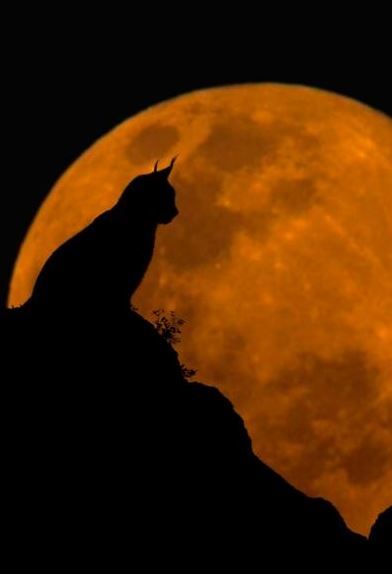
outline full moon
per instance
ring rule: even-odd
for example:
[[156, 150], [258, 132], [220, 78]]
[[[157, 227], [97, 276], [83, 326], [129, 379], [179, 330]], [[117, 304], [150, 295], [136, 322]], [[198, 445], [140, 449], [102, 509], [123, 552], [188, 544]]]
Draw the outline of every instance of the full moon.
[[305, 493], [331, 499], [353, 529], [367, 534], [378, 513], [392, 503], [392, 119], [348, 98], [312, 88], [270, 84], [252, 84], [199, 91], [159, 104], [125, 121], [90, 147], [61, 177], [38, 212], [20, 251], [10, 289], [9, 305], [18, 306], [28, 298], [38, 272], [52, 250], [113, 204], [129, 180], [138, 174], [151, 171], [154, 162], [180, 154], [171, 178], [176, 191], [180, 215], [173, 223], [159, 229], [153, 262], [133, 302], [148, 319], [156, 308], [174, 311], [186, 321], [179, 353], [186, 366], [197, 369], [196, 379], [218, 387], [232, 402], [245, 421], [257, 455]]

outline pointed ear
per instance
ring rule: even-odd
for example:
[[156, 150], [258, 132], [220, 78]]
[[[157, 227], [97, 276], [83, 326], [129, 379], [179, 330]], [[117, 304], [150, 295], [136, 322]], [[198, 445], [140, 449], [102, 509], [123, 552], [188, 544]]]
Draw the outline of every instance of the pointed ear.
[[173, 167], [175, 162], [176, 162], [178, 155], [177, 155], [173, 157], [170, 163], [169, 167], [170, 171], [169, 173], [170, 173]]
[[169, 176], [173, 168], [175, 162], [178, 156], [174, 156], [176, 157], [173, 157], [170, 163], [167, 167], [163, 169], [158, 172], [163, 177], [167, 179]]

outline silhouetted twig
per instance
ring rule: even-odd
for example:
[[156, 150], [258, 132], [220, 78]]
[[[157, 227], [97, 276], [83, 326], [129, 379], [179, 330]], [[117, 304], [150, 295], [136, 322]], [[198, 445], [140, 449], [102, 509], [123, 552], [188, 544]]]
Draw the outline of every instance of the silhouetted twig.
[[[181, 338], [182, 328], [185, 323], [183, 319], [178, 317], [174, 311], [171, 311], [166, 315], [164, 309], [157, 309], [152, 312], [154, 317], [153, 324], [158, 332], [171, 346], [181, 342]], [[189, 379], [196, 375], [197, 370], [188, 368], [181, 362], [181, 369], [184, 378]]]

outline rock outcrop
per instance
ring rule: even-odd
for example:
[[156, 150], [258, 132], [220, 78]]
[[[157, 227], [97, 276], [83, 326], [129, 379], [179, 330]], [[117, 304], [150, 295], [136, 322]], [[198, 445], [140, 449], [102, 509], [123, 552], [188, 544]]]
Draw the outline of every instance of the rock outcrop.
[[152, 325], [135, 312], [99, 321], [31, 315], [22, 309], [6, 312], [1, 321], [3, 346], [2, 406], [5, 420], [4, 494], [7, 520], [7, 543], [17, 557], [16, 563], [38, 564], [56, 571], [59, 567], [101, 567], [116, 570], [121, 566], [146, 569], [169, 566], [184, 573], [196, 567], [220, 571], [236, 565], [243, 571], [271, 571], [269, 564], [289, 563], [316, 572], [327, 563], [341, 566], [343, 562], [363, 564], [368, 558], [368, 541], [349, 530], [335, 508], [325, 500], [306, 496], [256, 457], [243, 421], [230, 402], [215, 388], [186, 380], [174, 349], [160, 336]]

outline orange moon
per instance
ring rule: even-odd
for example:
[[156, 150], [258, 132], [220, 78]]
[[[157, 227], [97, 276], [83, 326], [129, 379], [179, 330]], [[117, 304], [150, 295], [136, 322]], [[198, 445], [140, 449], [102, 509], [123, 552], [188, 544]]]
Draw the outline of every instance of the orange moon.
[[198, 369], [197, 379], [221, 388], [244, 418], [256, 452], [279, 473], [308, 494], [326, 497], [336, 505], [351, 527], [366, 534], [378, 513], [392, 502], [392, 123], [387, 116], [345, 97], [312, 88], [270, 84], [252, 84], [199, 91], [157, 105], [125, 121], [94, 144], [60, 178], [39, 211], [27, 235], [17, 261], [10, 291], [9, 305], [19, 305], [28, 298], [39, 269], [54, 248], [115, 202], [126, 183], [137, 174], [150, 171], [156, 159], [166, 160], [179, 153], [179, 158], [171, 178], [177, 192], [180, 215], [170, 226], [160, 228], [153, 262], [134, 302], [147, 317], [154, 308], [173, 310], [187, 321], [179, 351], [186, 365]]

